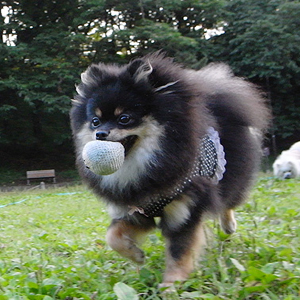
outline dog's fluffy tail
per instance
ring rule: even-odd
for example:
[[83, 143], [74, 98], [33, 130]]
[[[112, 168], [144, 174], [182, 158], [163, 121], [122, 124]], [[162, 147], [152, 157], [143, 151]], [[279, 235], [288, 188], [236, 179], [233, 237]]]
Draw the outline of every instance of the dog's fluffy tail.
[[270, 116], [270, 111], [266, 103], [266, 99], [258, 88], [254, 85], [239, 77], [234, 76], [231, 70], [226, 64], [220, 63], [218, 64], [212, 63], [198, 71], [187, 71], [190, 78], [195, 81], [195, 85], [201, 98], [205, 98], [208, 102], [208, 107], [212, 109], [218, 116], [224, 119], [225, 118], [232, 123], [242, 124], [256, 129], [262, 132], [266, 130], [269, 124]]

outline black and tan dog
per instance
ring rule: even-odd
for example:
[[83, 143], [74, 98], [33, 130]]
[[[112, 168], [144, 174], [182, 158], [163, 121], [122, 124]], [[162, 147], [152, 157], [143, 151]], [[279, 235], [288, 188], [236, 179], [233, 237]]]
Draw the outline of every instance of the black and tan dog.
[[[77, 156], [77, 165], [81, 176], [88, 185], [107, 205], [112, 221], [107, 233], [108, 244], [122, 255], [140, 264], [144, 263], [144, 255], [138, 246], [140, 239], [157, 226], [154, 217], [160, 217], [159, 225], [166, 240], [166, 268], [163, 284], [168, 285], [178, 280], [185, 280], [193, 268], [194, 262], [204, 241], [203, 228], [203, 221], [206, 215], [220, 216], [221, 225], [226, 233], [232, 233], [237, 229], [233, 209], [243, 202], [252, 183], [254, 175], [258, 168], [261, 154], [260, 135], [266, 128], [269, 118], [269, 113], [260, 94], [255, 87], [240, 78], [234, 77], [228, 67], [223, 64], [212, 64], [198, 71], [184, 69], [162, 54], [156, 53], [136, 60], [125, 66], [95, 64], [89, 67], [82, 75], [82, 81], [77, 88], [78, 94], [75, 98], [71, 112], [71, 121]], [[103, 140], [121, 142], [125, 148], [125, 161], [121, 168], [111, 175], [101, 176], [95, 174], [85, 167], [82, 157], [82, 150], [86, 143], [94, 140]]]

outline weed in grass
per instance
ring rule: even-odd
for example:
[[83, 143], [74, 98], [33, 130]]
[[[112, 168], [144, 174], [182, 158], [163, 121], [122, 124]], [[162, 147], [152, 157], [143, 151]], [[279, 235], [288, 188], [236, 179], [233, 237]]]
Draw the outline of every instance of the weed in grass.
[[252, 192], [249, 201], [237, 211], [238, 232], [230, 237], [221, 231], [217, 222], [207, 221], [208, 248], [202, 258], [198, 267], [186, 282], [176, 284], [177, 292], [163, 296], [157, 288], [162, 279], [162, 272], [164, 268], [164, 241], [158, 231], [151, 234], [143, 247], [147, 257], [147, 263], [140, 269], [108, 248], [105, 241], [105, 235], [109, 220], [104, 208], [86, 188], [81, 186], [51, 190], [16, 193], [2, 193], [0, 201], [0, 248], [0, 300], [39, 300], [62, 299], [66, 300], [85, 299], [93, 300], [176, 299], [250, 300], [254, 299], [281, 300], [299, 300], [300, 274], [300, 189], [299, 180], [280, 181], [266, 176], [260, 178]]

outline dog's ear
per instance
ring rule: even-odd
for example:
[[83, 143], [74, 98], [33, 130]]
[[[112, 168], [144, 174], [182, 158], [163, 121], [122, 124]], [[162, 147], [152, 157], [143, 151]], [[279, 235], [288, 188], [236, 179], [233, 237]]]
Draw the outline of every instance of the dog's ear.
[[152, 72], [153, 71], [153, 67], [151, 65], [150, 61], [146, 61], [139, 59], [134, 61], [128, 66], [128, 70], [130, 74], [133, 78], [136, 83], [142, 82], [146, 82], [149, 80], [149, 76]]
[[[159, 93], [172, 93], [174, 92], [171, 87], [175, 85], [180, 81], [178, 80], [165, 83], [167, 82], [158, 77], [157, 70], [154, 71], [152, 66], [149, 60], [137, 59], [132, 62], [128, 67], [128, 71], [132, 78], [134, 79], [135, 83], [148, 83], [152, 87], [154, 92]], [[163, 79], [167, 79], [169, 78], [165, 78]]]

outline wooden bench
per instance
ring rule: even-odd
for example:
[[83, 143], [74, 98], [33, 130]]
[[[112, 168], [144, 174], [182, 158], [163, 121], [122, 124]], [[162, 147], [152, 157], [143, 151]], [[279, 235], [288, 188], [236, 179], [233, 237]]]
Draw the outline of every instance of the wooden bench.
[[38, 179], [49, 178], [53, 178], [53, 183], [56, 183], [55, 172], [55, 170], [53, 169], [49, 170], [38, 170], [28, 171], [26, 172], [27, 176], [27, 185], [30, 185], [30, 179]]

